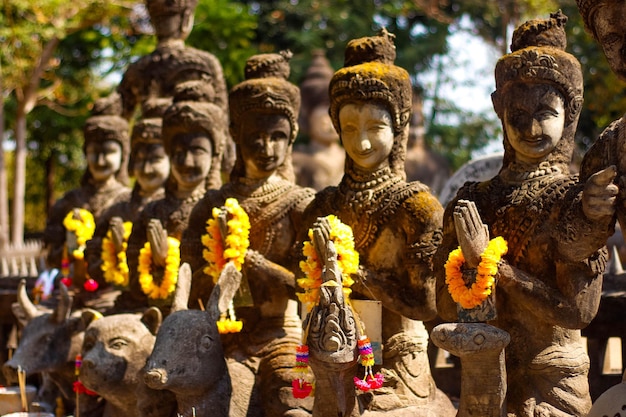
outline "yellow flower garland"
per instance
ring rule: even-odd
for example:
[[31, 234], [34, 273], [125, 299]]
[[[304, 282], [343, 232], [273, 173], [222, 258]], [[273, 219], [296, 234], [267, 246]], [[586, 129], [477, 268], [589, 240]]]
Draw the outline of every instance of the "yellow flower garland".
[[[235, 198], [228, 198], [225, 202], [225, 206], [221, 208], [215, 207], [212, 211], [212, 218], [208, 218], [206, 229], [207, 233], [200, 238], [205, 248], [203, 251], [203, 258], [207, 261], [208, 265], [203, 269], [204, 273], [212, 277], [216, 283], [226, 263], [232, 261], [239, 272], [244, 262], [246, 252], [249, 246], [249, 238], [250, 224], [248, 215]], [[228, 217], [227, 223], [228, 233], [225, 238], [221, 236], [221, 232], [217, 220], [223, 209], [227, 211]]]
[[150, 243], [146, 242], [139, 255], [139, 264], [137, 269], [139, 273], [139, 282], [142, 290], [150, 299], [166, 299], [174, 292], [178, 277], [178, 271], [180, 264], [180, 241], [173, 237], [167, 237], [168, 249], [164, 274], [161, 282], [158, 286], [154, 281], [152, 273], [152, 253]]
[[117, 253], [112, 239], [112, 235], [110, 229], [107, 233], [102, 242], [102, 254], [101, 252], [102, 263], [101, 268], [105, 281], [115, 286], [124, 288], [128, 286], [129, 271], [126, 252], [128, 239], [132, 230], [132, 222], [123, 222], [124, 231], [122, 247], [122, 251]]
[[67, 230], [75, 233], [78, 246], [72, 253], [73, 257], [80, 260], [84, 259], [84, 255], [85, 245], [88, 240], [91, 239], [95, 230], [95, 223], [93, 215], [86, 209], [79, 208], [78, 212], [80, 219], [74, 219], [74, 210], [70, 210], [63, 220], [63, 225]]
[[[358, 272], [359, 262], [359, 254], [354, 248], [354, 240], [352, 230], [349, 226], [343, 223], [334, 215], [330, 215], [326, 217], [330, 225], [330, 234], [329, 238], [333, 241], [338, 257], [338, 265], [342, 273], [342, 283], [344, 292], [346, 296], [350, 295], [351, 291], [350, 287], [354, 282], [350, 275]], [[302, 253], [306, 256], [306, 260], [300, 261], [300, 268], [306, 277], [297, 280], [299, 286], [306, 291], [303, 293], [297, 293], [298, 298], [305, 304], [316, 304], [319, 300], [319, 289], [322, 283], [322, 271], [323, 267], [313, 243], [313, 229], [309, 229], [308, 234], [310, 240], [303, 243]]]
[[460, 247], [450, 252], [448, 259], [445, 265], [446, 279], [448, 290], [453, 300], [465, 309], [471, 309], [476, 307], [483, 303], [491, 293], [495, 280], [495, 276], [498, 271], [498, 264], [502, 256], [506, 254], [508, 250], [507, 243], [502, 237], [496, 237], [490, 241], [486, 249], [481, 255], [481, 260], [476, 269], [476, 280], [469, 288], [463, 279], [462, 265], [466, 262]]

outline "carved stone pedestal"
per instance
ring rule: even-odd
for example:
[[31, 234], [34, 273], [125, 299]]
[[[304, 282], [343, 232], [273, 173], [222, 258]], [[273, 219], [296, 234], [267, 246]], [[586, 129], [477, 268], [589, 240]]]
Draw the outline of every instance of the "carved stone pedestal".
[[445, 323], [434, 328], [431, 334], [431, 339], [435, 345], [459, 357], [461, 361], [461, 397], [457, 417], [502, 417], [506, 416], [505, 398], [506, 394], [506, 372], [504, 356], [504, 349], [510, 341], [510, 337], [507, 332], [485, 323]]

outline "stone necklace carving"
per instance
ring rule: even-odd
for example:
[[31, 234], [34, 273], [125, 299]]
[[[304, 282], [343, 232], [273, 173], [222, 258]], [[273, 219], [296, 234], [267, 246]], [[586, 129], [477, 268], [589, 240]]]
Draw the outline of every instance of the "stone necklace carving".
[[361, 251], [368, 245], [373, 243], [376, 233], [382, 224], [388, 221], [399, 205], [411, 194], [410, 190], [411, 186], [398, 176], [393, 174], [391, 168], [387, 167], [367, 175], [360, 175], [354, 172], [347, 172], [339, 186], [340, 196], [336, 204], [343, 204], [344, 209], [340, 211], [342, 220], [352, 227], [355, 241], [356, 248]]

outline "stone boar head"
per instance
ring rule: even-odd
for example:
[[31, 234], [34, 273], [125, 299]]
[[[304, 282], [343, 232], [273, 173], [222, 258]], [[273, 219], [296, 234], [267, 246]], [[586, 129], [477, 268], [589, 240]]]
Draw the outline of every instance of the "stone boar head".
[[145, 364], [146, 358], [150, 355], [161, 320], [161, 312], [153, 306], [142, 315], [134, 314], [118, 314], [102, 317], [96, 312], [92, 310], [85, 310], [82, 315], [86, 327], [82, 349], [82, 365], [80, 369], [80, 380], [86, 388], [96, 392], [109, 402], [131, 401], [128, 407], [136, 407], [136, 400], [135, 391], [140, 380], [139, 372]]

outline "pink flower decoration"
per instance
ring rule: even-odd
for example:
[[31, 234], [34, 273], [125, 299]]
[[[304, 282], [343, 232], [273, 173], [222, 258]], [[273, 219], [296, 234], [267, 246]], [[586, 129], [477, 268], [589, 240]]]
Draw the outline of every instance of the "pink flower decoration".
[[384, 376], [380, 373], [378, 373], [373, 376], [372, 375], [368, 375], [363, 379], [354, 376], [354, 382], [356, 387], [360, 390], [364, 392], [382, 387], [384, 380]]
[[81, 381], [75, 381], [73, 384], [73, 391], [79, 394], [84, 394], [92, 396], [96, 396], [99, 395], [95, 392], [88, 389], [83, 385]]
[[90, 278], [85, 282], [83, 286], [85, 290], [89, 292], [93, 292], [97, 290], [99, 286], [98, 282], [93, 279]]
[[311, 383], [304, 381], [300, 379], [294, 379], [292, 382], [292, 393], [294, 398], [300, 399], [308, 397], [312, 393], [313, 387]]

